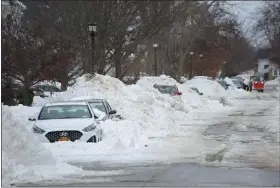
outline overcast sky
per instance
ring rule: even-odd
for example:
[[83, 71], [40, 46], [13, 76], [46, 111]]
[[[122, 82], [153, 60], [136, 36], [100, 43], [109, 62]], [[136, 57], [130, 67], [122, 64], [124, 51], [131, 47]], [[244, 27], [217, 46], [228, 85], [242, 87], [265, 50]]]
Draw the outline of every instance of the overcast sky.
[[252, 39], [252, 43], [257, 46], [266, 44], [266, 41], [264, 37], [259, 33], [255, 33], [255, 31], [253, 28], [256, 23], [256, 21], [260, 15], [257, 10], [262, 7], [265, 3], [262, 1], [229, 1], [229, 3], [234, 6], [230, 6], [231, 11], [235, 14], [236, 14], [239, 20], [239, 21], [243, 23], [243, 29], [245, 32], [247, 37], [251, 39]]

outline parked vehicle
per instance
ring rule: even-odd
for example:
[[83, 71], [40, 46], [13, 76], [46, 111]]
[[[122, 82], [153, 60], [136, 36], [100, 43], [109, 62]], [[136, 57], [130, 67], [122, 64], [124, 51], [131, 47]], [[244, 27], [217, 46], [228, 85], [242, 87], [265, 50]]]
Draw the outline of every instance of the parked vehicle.
[[[41, 91], [35, 96], [39, 96], [43, 98], [48, 97], [54, 93], [59, 92], [61, 92], [61, 90], [55, 86], [51, 85], [37, 84], [39, 85], [35, 85], [30, 88], [32, 88], [37, 91]], [[49, 95], [47, 94], [48, 92], [49, 94]]]
[[262, 92], [264, 91], [264, 87], [265, 83], [264, 78], [261, 76], [250, 76], [250, 84], [249, 88], [251, 88], [248, 90], [252, 91], [253, 90], [257, 90], [258, 92]]
[[193, 87], [191, 87], [192, 90], [196, 92], [200, 95], [203, 95], [203, 93], [199, 92], [199, 90], [197, 88]]
[[245, 79], [239, 76], [235, 76], [230, 78], [232, 79], [232, 80], [237, 87], [237, 88], [242, 89], [240, 88], [245, 89], [246, 89], [247, 86], [248, 88], [248, 83], [245, 82]]
[[218, 80], [217, 82], [226, 90], [228, 89], [230, 85], [229, 84], [228, 85], [226, 81], [222, 80]]
[[[78, 100], [74, 98], [71, 100], [80, 101], [84, 101], [88, 103], [92, 109], [92, 110], [96, 109], [100, 111], [105, 113], [105, 116], [100, 118], [100, 120], [104, 121], [108, 119], [112, 119], [116, 113], [116, 110], [113, 110], [110, 105], [106, 100], [102, 99], [88, 98], [90, 99], [82, 99]], [[116, 117], [121, 118], [119, 115]]]
[[30, 116], [29, 121], [35, 121], [35, 122], [32, 128], [33, 133], [37, 135], [41, 142], [52, 142], [50, 143], [61, 141], [74, 141], [78, 140], [86, 142], [98, 142], [102, 140], [102, 131], [100, 123], [97, 121], [98, 115], [94, 113], [90, 106], [87, 102], [65, 101], [61, 102], [51, 102], [44, 105], [41, 110], [37, 118], [31, 117]]
[[232, 81], [238, 89], [243, 89], [243, 86], [242, 81], [236, 79], [232, 79]]
[[211, 77], [205, 76], [196, 76], [191, 79], [202, 79], [213, 80], [211, 81], [215, 80]]
[[178, 87], [175, 85], [161, 85], [155, 84], [153, 87], [159, 91], [160, 93], [164, 94], [168, 94], [172, 96], [182, 95], [182, 92], [179, 92]]

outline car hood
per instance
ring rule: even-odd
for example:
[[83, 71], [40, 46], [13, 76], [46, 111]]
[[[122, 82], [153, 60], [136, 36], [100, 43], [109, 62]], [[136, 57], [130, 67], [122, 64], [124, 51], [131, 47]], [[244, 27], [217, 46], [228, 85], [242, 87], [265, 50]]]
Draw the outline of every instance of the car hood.
[[40, 120], [36, 121], [35, 125], [40, 128], [48, 132], [49, 131], [69, 130], [81, 130], [90, 125], [94, 123], [96, 121], [92, 118], [85, 118], [83, 119], [58, 119], [44, 120]]

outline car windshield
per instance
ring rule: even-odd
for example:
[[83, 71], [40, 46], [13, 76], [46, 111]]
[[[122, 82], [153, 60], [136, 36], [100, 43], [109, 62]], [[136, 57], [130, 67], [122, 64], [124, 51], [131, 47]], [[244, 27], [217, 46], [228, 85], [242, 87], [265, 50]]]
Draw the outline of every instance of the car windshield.
[[90, 111], [87, 105], [57, 105], [53, 106], [47, 106], [43, 107], [38, 119], [40, 120], [53, 119], [60, 119], [79, 118], [92, 118], [91, 112]]
[[226, 82], [222, 81], [218, 81], [219, 84], [223, 85], [227, 85]]
[[255, 77], [252, 79], [255, 81], [264, 81], [260, 78], [262, 77], [257, 77], [259, 76]]
[[160, 86], [156, 85], [158, 86], [154, 86], [157, 90], [158, 88], [158, 91], [164, 94], [175, 94], [176, 92], [176, 87], [174, 86]]
[[95, 102], [89, 102], [89, 103], [92, 109], [93, 108], [98, 109], [98, 110], [103, 112], [106, 113], [106, 111], [105, 107], [102, 102], [97, 102], [99, 101]]
[[240, 81], [235, 79], [232, 80], [234, 84], [240, 84]]

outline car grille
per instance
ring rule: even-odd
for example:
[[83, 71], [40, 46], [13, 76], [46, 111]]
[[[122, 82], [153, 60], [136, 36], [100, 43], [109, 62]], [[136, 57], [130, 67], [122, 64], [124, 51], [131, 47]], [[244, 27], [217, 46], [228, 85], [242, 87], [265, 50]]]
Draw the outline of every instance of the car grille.
[[[45, 135], [48, 140], [52, 143], [60, 140], [59, 139], [59, 138], [64, 137], [66, 137], [70, 139], [70, 141], [75, 141], [80, 139], [83, 134], [81, 132], [77, 131], [53, 131], [51, 132], [50, 132]], [[65, 133], [67, 133], [67, 137], [65, 134]], [[64, 133], [64, 136], [63, 134]]]

